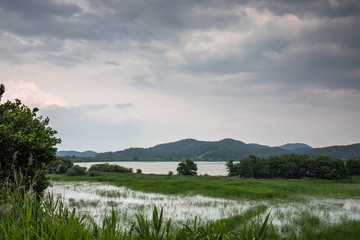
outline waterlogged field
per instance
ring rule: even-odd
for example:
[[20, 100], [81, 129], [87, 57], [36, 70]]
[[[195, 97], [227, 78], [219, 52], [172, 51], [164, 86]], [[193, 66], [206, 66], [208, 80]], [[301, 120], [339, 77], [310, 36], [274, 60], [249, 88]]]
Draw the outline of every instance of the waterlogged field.
[[189, 220], [194, 220], [196, 216], [202, 222], [212, 221], [240, 214], [246, 210], [256, 205], [256, 202], [242, 202], [218, 198], [213, 198], [196, 195], [168, 195], [156, 193], [146, 193], [139, 191], [134, 191], [125, 187], [119, 187], [100, 183], [78, 182], [54, 182], [52, 187], [47, 190], [52, 191], [55, 197], [61, 197], [64, 202], [71, 208], [75, 208], [79, 211], [93, 217], [100, 223], [105, 215], [113, 209], [117, 212], [121, 222], [129, 226], [135, 221], [135, 215], [139, 213], [150, 217], [154, 206], [164, 209], [164, 218], [180, 223]]
[[118, 220], [125, 227], [129, 227], [135, 220], [135, 215], [139, 213], [150, 217], [154, 206], [164, 209], [164, 217], [178, 223], [184, 223], [188, 220], [192, 221], [197, 217], [202, 223], [230, 217], [243, 214], [251, 209], [263, 209], [259, 214], [260, 218], [265, 218], [266, 214], [270, 212], [270, 217], [274, 226], [283, 234], [293, 236], [302, 232], [304, 228], [309, 229], [342, 224], [349, 221], [355, 221], [355, 226], [359, 226], [360, 216], [360, 198], [354, 198], [341, 199], [305, 196], [298, 196], [282, 199], [258, 199], [254, 200], [244, 199], [232, 200], [228, 199], [208, 197], [192, 194], [173, 194], [147, 193], [139, 191], [135, 191], [123, 186], [115, 186], [103, 183], [89, 182], [53, 182], [53, 186], [48, 190], [53, 192], [56, 197], [60, 197], [70, 208], [74, 208], [99, 222], [114, 209], [118, 214]]

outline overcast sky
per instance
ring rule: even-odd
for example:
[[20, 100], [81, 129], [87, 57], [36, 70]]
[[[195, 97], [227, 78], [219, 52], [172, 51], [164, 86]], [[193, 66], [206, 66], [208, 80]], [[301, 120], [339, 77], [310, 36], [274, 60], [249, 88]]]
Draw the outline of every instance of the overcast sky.
[[275, 146], [291, 142], [302, 142], [315, 147], [360, 143], [360, 2], [356, 0], [279, 1], [187, 0], [0, 0], [0, 82], [5, 84], [6, 90], [3, 100], [19, 98], [27, 105], [40, 107], [42, 115], [49, 116], [51, 124], [63, 141], [57, 148], [61, 150], [82, 150], [109, 151], [120, 150], [130, 147], [146, 147], [187, 138], [211, 141], [231, 138], [250, 143], [256, 143]]

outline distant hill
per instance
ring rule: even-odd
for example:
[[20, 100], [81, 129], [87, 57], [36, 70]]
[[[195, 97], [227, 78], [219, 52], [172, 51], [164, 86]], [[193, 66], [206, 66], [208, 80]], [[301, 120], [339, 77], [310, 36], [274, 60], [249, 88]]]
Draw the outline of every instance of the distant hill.
[[291, 143], [276, 147], [270, 147], [253, 143], [249, 144], [228, 138], [220, 141], [216, 141], [212, 142], [208, 141], [200, 141], [193, 139], [186, 139], [175, 142], [157, 145], [149, 148], [131, 148], [121, 151], [100, 153], [95, 156], [98, 158], [114, 159], [131, 158], [155, 158], [173, 160], [187, 158], [202, 160], [230, 160], [228, 159], [239, 160], [252, 155], [256, 155], [262, 157], [267, 157], [273, 155], [278, 155], [296, 153], [300, 154], [317, 155], [321, 154], [339, 158], [346, 159], [360, 156], [360, 144], [356, 144], [344, 146], [334, 146], [323, 148], [312, 148], [311, 146], [301, 143]]
[[300, 143], [290, 143], [280, 146], [277, 147], [280, 148], [292, 151], [292, 150], [304, 148], [307, 149], [312, 149], [312, 147], [306, 144]]
[[58, 151], [57, 154], [57, 156], [69, 156], [73, 157], [71, 156], [80, 157], [95, 157], [98, 153], [94, 151], [86, 151], [82, 152], [74, 151]]
[[313, 156], [320, 155], [326, 155], [335, 158], [340, 158], [346, 160], [350, 158], [360, 157], [360, 145], [359, 143], [357, 144], [348, 145], [340, 146], [331, 146], [322, 148], [304, 149], [296, 149], [292, 152], [302, 154], [315, 155]]

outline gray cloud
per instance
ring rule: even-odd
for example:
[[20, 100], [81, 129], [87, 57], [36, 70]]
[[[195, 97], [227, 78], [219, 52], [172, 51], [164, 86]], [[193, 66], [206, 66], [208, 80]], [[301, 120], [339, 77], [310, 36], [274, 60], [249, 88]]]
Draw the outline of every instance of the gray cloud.
[[118, 104], [115, 104], [114, 107], [121, 109], [131, 107], [133, 107], [133, 104], [131, 103], [122, 103]]
[[[99, 92], [108, 94], [102, 99], [106, 104], [91, 104], [97, 99], [90, 99], [87, 105], [64, 107], [50, 106], [43, 110], [69, 126], [73, 118], [83, 121], [96, 122], [98, 129], [104, 128], [98, 121], [108, 117], [108, 124], [115, 124], [109, 120], [115, 117], [112, 111], [129, 112], [144, 108], [137, 102], [132, 100], [131, 92], [122, 99], [117, 91], [110, 93], [114, 88], [139, 91], [136, 96], [141, 98], [143, 93], [176, 97], [189, 104], [206, 109], [208, 100], [225, 105], [211, 108], [210, 113], [230, 106], [228, 114], [233, 112], [236, 105], [246, 103], [252, 106], [253, 102], [264, 105], [263, 109], [272, 104], [283, 106], [290, 104], [310, 109], [314, 106], [336, 110], [360, 111], [359, 107], [353, 103], [360, 101], [360, 3], [355, 0], [343, 0], [290, 1], [280, 0], [261, 1], [205, 0], [160, 1], [144, 0], [110, 0], [62, 1], [21, 0], [17, 1], [5, 0], [0, 2], [0, 64], [7, 66], [16, 66], [36, 64], [58, 68], [75, 75], [74, 79], [81, 78], [81, 83], [102, 84]], [[79, 97], [89, 85], [78, 89]], [[114, 101], [110, 100], [114, 96], [119, 97]]]
[[311, 14], [319, 16], [334, 17], [343, 17], [355, 15], [359, 14], [360, 6], [359, 2], [356, 0], [315, 0], [317, 1], [309, 0], [297, 1], [275, 0], [268, 1], [249, 1], [249, 5], [262, 9], [267, 9], [278, 15], [293, 14], [300, 16], [304, 16], [306, 14]]
[[4, 12], [6, 11], [10, 15], [12, 14], [24, 19], [38, 19], [36, 20], [51, 18], [55, 16], [66, 17], [70, 17], [74, 15], [82, 12], [81, 8], [75, 4], [68, 4], [64, 2], [47, 1], [37, 0], [21, 0], [17, 1], [7, 0], [3, 0], [0, 2], [0, 6]]
[[[36, 45], [30, 38], [27, 43], [13, 42], [15, 54], [36, 52], [39, 60], [48, 60], [62, 66], [70, 66], [79, 64], [92, 58], [91, 53], [86, 49], [72, 49], [66, 39], [85, 41], [76, 43], [91, 49], [97, 41], [103, 42], [102, 50], [113, 51], [115, 47], [118, 54], [131, 46], [134, 41], [139, 43], [137, 51], [146, 58], [147, 51], [156, 54], [156, 61], [149, 59], [153, 64], [159, 63], [154, 69], [167, 67], [161, 70], [149, 83], [147, 73], [139, 73], [135, 80], [143, 86], [158, 87], [153, 81], [161, 80], [162, 71], [172, 72], [183, 71], [192, 74], [210, 73], [215, 75], [234, 74], [242, 72], [256, 72], [258, 76], [264, 75], [263, 81], [274, 81], [289, 84], [300, 81], [304, 84], [315, 81], [319, 84], [333, 89], [359, 87], [359, 80], [349, 76], [348, 72], [355, 72], [359, 68], [360, 48], [360, 32], [357, 28], [360, 24], [359, 5], [356, 1], [291, 1], [263, 1], [259, 2], [249, 1], [155, 1], [106, 1], [92, 0], [88, 1], [90, 12], [78, 5], [61, 2], [33, 0], [29, 1], [13, 1], [8, 0], [0, 2], [0, 30], [21, 36], [32, 36], [36, 38]], [[176, 39], [185, 31], [204, 31], [214, 29], [248, 33], [254, 29], [253, 23], [249, 22], [245, 9], [248, 6], [270, 11], [277, 15], [294, 14], [304, 21], [317, 20], [316, 29], [310, 24], [301, 28], [295, 37], [289, 39], [286, 30], [275, 22], [270, 22], [255, 31], [246, 43], [239, 43], [232, 53], [222, 56], [215, 53], [208, 56], [203, 52], [189, 52], [185, 49], [181, 50], [187, 43], [188, 39]], [[169, 48], [160, 49], [149, 44], [152, 40], [166, 42], [179, 49], [185, 61], [171, 66], [165, 56]], [[267, 58], [269, 52], [283, 57], [282, 61]], [[300, 48], [304, 46], [308, 48], [303, 51], [289, 53], [289, 49]], [[237, 54], [236, 50], [246, 48], [245, 55]], [[116, 66], [117, 61], [104, 61], [105, 64]], [[334, 46], [338, 48], [334, 53]], [[312, 13], [311, 17], [305, 14]]]

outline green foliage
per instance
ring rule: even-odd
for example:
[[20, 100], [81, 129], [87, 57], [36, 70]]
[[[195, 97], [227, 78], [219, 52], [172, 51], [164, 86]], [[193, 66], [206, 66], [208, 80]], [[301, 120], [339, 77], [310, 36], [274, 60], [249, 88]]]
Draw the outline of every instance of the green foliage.
[[[14, 102], [8, 101], [0, 105], [0, 162], [2, 171], [0, 173], [0, 183], [7, 178], [14, 178], [14, 169], [23, 173], [28, 183], [37, 175], [37, 182], [34, 189], [37, 193], [41, 193], [48, 185], [48, 180], [46, 176], [46, 166], [56, 158], [56, 150], [55, 145], [62, 141], [55, 137], [56, 131], [49, 127], [49, 119], [41, 116], [37, 116], [38, 108], [31, 109], [23, 104], [17, 98]], [[1, 87], [0, 97], [4, 89]]]
[[142, 173], [142, 171], [139, 167], [139, 169], [136, 169], [136, 173]]
[[344, 178], [347, 174], [347, 169], [346, 169], [344, 161], [340, 159], [334, 159], [330, 157], [321, 155], [314, 157], [308, 159], [307, 164], [307, 169], [308, 171], [306, 175], [310, 177], [313, 177], [327, 179], [339, 179]]
[[50, 163], [48, 167], [48, 173], [53, 174], [66, 174], [67, 170], [73, 166], [74, 165], [72, 162], [72, 161], [65, 157], [57, 156], [55, 161], [50, 162]]
[[72, 167], [68, 169], [66, 174], [69, 176], [78, 176], [85, 175], [86, 173], [86, 167], [82, 167], [78, 165], [76, 165], [72, 166]]
[[274, 230], [270, 228], [273, 226], [269, 223], [269, 219], [270, 213], [268, 213], [265, 219], [261, 224], [259, 220], [255, 221], [251, 221], [249, 225], [245, 223], [243, 228], [242, 235], [243, 239], [261, 240], [270, 239], [278, 239]]
[[111, 172], [128, 173], [132, 173], [132, 169], [131, 168], [127, 168], [119, 165], [113, 164], [106, 163], [102, 164], [96, 164], [92, 165], [89, 169], [89, 171], [107, 172]]
[[88, 171], [87, 174], [88, 176], [93, 177], [97, 176], [101, 176], [101, 172], [95, 171]]
[[134, 225], [133, 230], [135, 230], [136, 234], [139, 239], [155, 240], [159, 240], [174, 239], [171, 233], [171, 222], [170, 218], [169, 220], [165, 222], [163, 216], [163, 210], [162, 208], [159, 214], [156, 207], [154, 205], [152, 220], [150, 220], [146, 219], [143, 215], [139, 214], [136, 215], [137, 223]]
[[350, 159], [346, 161], [346, 168], [348, 169], [349, 173], [349, 175], [360, 175], [360, 157], [356, 158]]
[[189, 159], [186, 160], [179, 163], [177, 169], [178, 175], [197, 175], [197, 164], [195, 164], [193, 160]]
[[226, 163], [227, 168], [230, 176], [238, 176], [246, 178], [280, 178], [291, 179], [309, 177], [327, 179], [342, 179], [348, 174], [343, 160], [321, 155], [314, 157], [310, 157], [306, 155], [292, 154], [291, 155], [271, 156], [267, 158], [262, 158], [250, 155], [249, 157], [242, 160], [236, 164], [231, 160]]

